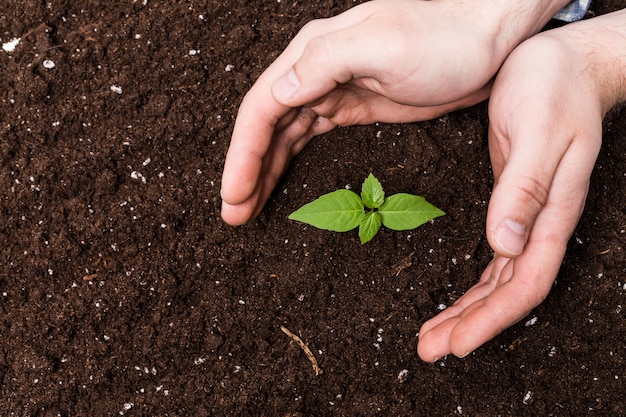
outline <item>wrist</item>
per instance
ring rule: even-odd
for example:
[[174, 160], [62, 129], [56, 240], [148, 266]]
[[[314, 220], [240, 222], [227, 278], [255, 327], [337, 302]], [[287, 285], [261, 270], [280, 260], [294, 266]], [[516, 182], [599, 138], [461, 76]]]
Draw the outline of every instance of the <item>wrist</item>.
[[598, 95], [602, 110], [605, 114], [610, 108], [621, 102], [626, 102], [626, 9], [568, 25], [553, 32], [564, 31], [564, 36], [559, 37], [568, 44], [570, 59], [580, 59], [579, 68], [593, 84]]
[[526, 1], [512, 0], [489, 0], [481, 2], [479, 6], [483, 11], [483, 25], [490, 30], [489, 34], [494, 38], [496, 53], [500, 53], [504, 60], [520, 43], [538, 33], [550, 20], [555, 14], [568, 4], [570, 0], [530, 0]]
[[484, 0], [477, 2], [471, 2], [467, 0], [432, 0], [428, 3], [441, 7], [444, 13], [451, 21], [477, 33], [482, 34], [482, 38], [488, 46], [493, 66], [492, 70], [494, 74], [511, 52], [521, 43], [539, 32], [555, 14], [568, 4], [570, 0]]
[[593, 18], [598, 19], [597, 26], [588, 30], [596, 37], [595, 42], [589, 46], [589, 54], [596, 57], [595, 66], [599, 88], [603, 90], [602, 99], [603, 109], [605, 113], [616, 104], [626, 102], [626, 10], [607, 15], [605, 19]]

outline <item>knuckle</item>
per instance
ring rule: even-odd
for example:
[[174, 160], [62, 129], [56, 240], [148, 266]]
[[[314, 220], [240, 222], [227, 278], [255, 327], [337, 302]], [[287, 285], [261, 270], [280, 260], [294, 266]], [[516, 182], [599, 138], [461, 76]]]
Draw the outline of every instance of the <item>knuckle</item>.
[[303, 25], [298, 34], [306, 37], [309, 38], [313, 37], [322, 32], [326, 19], [315, 19], [310, 21], [309, 21]]
[[309, 40], [305, 48], [304, 54], [308, 55], [314, 59], [316, 63], [320, 65], [323, 68], [327, 67], [332, 64], [330, 57], [331, 57], [331, 50], [332, 46], [326, 36], [315, 36]]
[[549, 186], [542, 182], [535, 176], [524, 176], [515, 179], [516, 184], [515, 191], [515, 196], [519, 201], [521, 203], [525, 205], [531, 206], [535, 209], [538, 210], [546, 204], [549, 193]]

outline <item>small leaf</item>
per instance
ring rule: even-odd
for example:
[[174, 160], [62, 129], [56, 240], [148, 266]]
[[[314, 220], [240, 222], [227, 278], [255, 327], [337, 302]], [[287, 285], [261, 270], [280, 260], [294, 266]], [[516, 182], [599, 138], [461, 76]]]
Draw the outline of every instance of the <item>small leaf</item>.
[[321, 229], [339, 232], [345, 232], [353, 229], [360, 225], [361, 219], [364, 215], [364, 207], [361, 198], [354, 192], [346, 189], [342, 189], [324, 195], [313, 201], [303, 206], [289, 215], [289, 219], [306, 223]]
[[366, 243], [372, 239], [376, 235], [380, 228], [381, 224], [381, 215], [377, 212], [372, 211], [365, 214], [362, 218], [359, 227], [359, 235], [361, 243], [362, 244]]
[[362, 188], [361, 197], [366, 207], [372, 209], [379, 208], [383, 204], [385, 197], [384, 191], [382, 186], [378, 179], [370, 173], [364, 182]]
[[404, 193], [400, 193], [388, 197], [379, 209], [379, 211], [384, 226], [394, 230], [408, 230], [416, 228], [430, 220], [445, 214], [445, 213], [428, 202], [422, 197]]

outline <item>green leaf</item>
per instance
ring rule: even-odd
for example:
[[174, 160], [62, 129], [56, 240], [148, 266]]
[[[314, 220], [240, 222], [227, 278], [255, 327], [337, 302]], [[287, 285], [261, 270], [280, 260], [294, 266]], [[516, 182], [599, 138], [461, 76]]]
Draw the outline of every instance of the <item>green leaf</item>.
[[408, 230], [416, 228], [430, 220], [445, 214], [445, 213], [428, 202], [422, 197], [404, 193], [400, 193], [388, 197], [378, 211], [379, 212], [384, 226], [394, 230]]
[[364, 207], [361, 198], [354, 192], [346, 189], [342, 189], [324, 195], [313, 201], [303, 206], [291, 214], [288, 218], [294, 220], [306, 223], [321, 229], [339, 232], [345, 232], [353, 229], [360, 225], [361, 219], [364, 215]]
[[362, 188], [361, 197], [366, 207], [372, 209], [379, 208], [383, 204], [385, 197], [384, 191], [382, 186], [380, 182], [370, 173], [364, 182]]
[[362, 218], [359, 227], [359, 235], [361, 243], [362, 244], [366, 243], [372, 239], [376, 235], [380, 228], [381, 224], [381, 215], [377, 212], [372, 211], [366, 213]]

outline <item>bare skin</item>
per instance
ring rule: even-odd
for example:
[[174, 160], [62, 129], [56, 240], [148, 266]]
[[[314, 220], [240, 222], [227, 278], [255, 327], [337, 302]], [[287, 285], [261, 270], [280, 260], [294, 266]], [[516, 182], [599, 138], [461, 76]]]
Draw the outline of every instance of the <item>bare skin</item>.
[[[547, 296], [558, 271], [568, 240], [582, 212], [590, 175], [600, 146], [602, 117], [608, 108], [624, 99], [623, 48], [602, 49], [602, 45], [624, 45], [624, 14], [620, 12], [571, 25], [533, 37], [512, 52], [517, 45], [537, 32], [566, 1], [486, 1], [478, 5], [460, 0], [423, 1], [393, 1], [378, 0], [360, 5], [337, 17], [313, 22], [305, 27], [252, 87], [241, 105], [225, 165], [222, 186], [222, 216], [228, 224], [240, 225], [258, 214], [290, 160], [315, 136], [342, 125], [425, 120], [484, 100], [491, 92], [489, 144], [496, 182], [488, 213], [486, 234], [496, 255], [479, 280], [456, 304], [422, 325], [417, 351], [423, 360], [432, 361], [449, 354], [464, 356], [526, 315]], [[497, 78], [492, 80], [506, 58]]]
[[487, 235], [492, 246], [497, 246], [498, 227], [504, 219], [519, 225], [524, 234], [507, 242], [519, 256], [507, 257], [497, 254], [484, 272], [479, 282], [462, 296], [455, 304], [424, 324], [420, 331], [418, 353], [424, 361], [433, 361], [450, 354], [463, 357], [525, 316], [546, 297], [553, 284], [563, 259], [568, 241], [582, 213], [591, 175], [601, 144], [602, 120], [607, 110], [626, 98], [626, 10], [576, 23], [537, 35], [521, 45], [510, 55], [497, 77], [492, 89], [489, 110], [490, 119], [489, 146], [496, 184], [490, 202], [487, 221]]
[[506, 57], [516, 45], [538, 31], [567, 1], [533, 0], [522, 2], [515, 0], [484, 0], [478, 3], [461, 0], [424, 1], [412, 0], [378, 0], [359, 5], [336, 17], [311, 22], [305, 26], [279, 57], [261, 76], [243, 100], [235, 125], [222, 179], [222, 217], [230, 225], [240, 225], [258, 214], [290, 161], [313, 137], [340, 126], [378, 122], [406, 122], [430, 119], [458, 108], [470, 106], [488, 97], [491, 80]]

